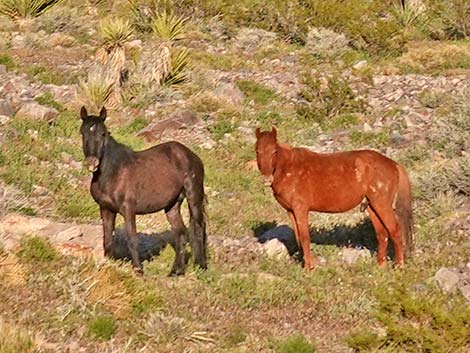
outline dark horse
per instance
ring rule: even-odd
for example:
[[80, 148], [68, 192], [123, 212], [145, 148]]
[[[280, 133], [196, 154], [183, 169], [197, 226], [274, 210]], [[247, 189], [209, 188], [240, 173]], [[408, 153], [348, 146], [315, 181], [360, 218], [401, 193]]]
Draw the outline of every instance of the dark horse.
[[410, 255], [413, 246], [412, 231], [412, 203], [410, 183], [405, 169], [394, 161], [372, 150], [364, 150], [326, 154], [315, 153], [304, 148], [294, 148], [277, 142], [277, 132], [275, 128], [268, 132], [263, 132], [256, 128], [256, 144], [257, 164], [266, 184], [272, 187], [275, 198], [287, 211], [293, 225], [297, 241], [301, 246], [305, 268], [309, 270], [315, 267], [317, 260], [311, 255], [308, 216], [309, 211], [336, 213], [348, 211], [362, 203], [362, 208], [366, 207], [375, 230], [378, 241], [378, 252], [377, 259], [380, 266], [385, 266], [388, 238], [393, 240], [396, 264], [401, 267], [404, 263], [404, 257]]
[[138, 273], [142, 273], [142, 267], [137, 250], [136, 223], [136, 214], [146, 214], [164, 210], [175, 235], [175, 259], [170, 275], [182, 275], [185, 270], [185, 259], [186, 229], [180, 211], [183, 200], [187, 198], [190, 214], [190, 226], [189, 238], [195, 264], [204, 269], [207, 269], [206, 256], [205, 202], [204, 185], [204, 168], [201, 159], [187, 147], [175, 141], [160, 144], [143, 151], [135, 152], [126, 146], [117, 142], [109, 133], [104, 123], [107, 115], [105, 108], [102, 109], [99, 116], [89, 116], [86, 109], [82, 107], [80, 112], [82, 123], [80, 130], [83, 140], [84, 164], [93, 174], [91, 185], [91, 194], [100, 207], [104, 236], [104, 252], [106, 257], [111, 254], [112, 237], [117, 212], [124, 217], [126, 230], [130, 239], [129, 246], [133, 265]]

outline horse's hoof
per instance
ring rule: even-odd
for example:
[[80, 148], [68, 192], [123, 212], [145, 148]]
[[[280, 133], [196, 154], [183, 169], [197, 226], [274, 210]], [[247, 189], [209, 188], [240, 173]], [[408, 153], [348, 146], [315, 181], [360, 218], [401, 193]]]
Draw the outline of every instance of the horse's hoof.
[[173, 270], [169, 273], [168, 277], [176, 277], [181, 276], [185, 274], [184, 270]]
[[143, 276], [144, 274], [144, 272], [142, 268], [134, 268], [134, 270], [135, 274], [139, 276]]

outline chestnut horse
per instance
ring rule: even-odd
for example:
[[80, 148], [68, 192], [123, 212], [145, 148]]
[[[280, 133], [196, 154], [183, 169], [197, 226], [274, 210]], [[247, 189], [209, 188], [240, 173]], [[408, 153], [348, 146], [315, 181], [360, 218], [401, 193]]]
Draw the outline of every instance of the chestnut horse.
[[379, 266], [385, 266], [389, 236], [393, 242], [396, 264], [401, 267], [404, 263], [404, 257], [409, 256], [413, 248], [412, 227], [412, 203], [410, 183], [405, 169], [394, 161], [372, 150], [363, 150], [325, 154], [316, 153], [304, 148], [294, 148], [277, 142], [277, 132], [274, 126], [270, 132], [261, 132], [259, 128], [256, 129], [256, 147], [257, 163], [266, 185], [271, 186], [275, 198], [287, 211], [294, 228], [294, 232], [302, 253], [305, 268], [309, 270], [316, 266], [317, 261], [310, 251], [310, 236], [308, 218], [309, 211], [336, 213], [348, 211], [362, 203], [362, 208], [366, 207], [375, 230], [378, 241], [378, 251], [377, 258]]
[[180, 275], [184, 273], [185, 265], [186, 228], [181, 215], [180, 209], [185, 197], [188, 202], [191, 228], [189, 234], [190, 243], [195, 264], [204, 269], [206, 268], [206, 232], [204, 206], [205, 202], [204, 185], [204, 168], [201, 159], [187, 147], [175, 141], [164, 143], [136, 153], [126, 146], [117, 142], [110, 134], [104, 123], [107, 114], [104, 107], [98, 116], [89, 116], [86, 109], [82, 107], [80, 112], [82, 123], [80, 130], [83, 141], [84, 163], [93, 174], [91, 185], [91, 195], [99, 205], [103, 225], [104, 239], [104, 252], [107, 257], [111, 254], [112, 237], [117, 212], [124, 217], [126, 230], [130, 240], [128, 243], [133, 265], [138, 273], [142, 273], [142, 267], [137, 250], [136, 221], [136, 214], [146, 214], [164, 210], [175, 235], [175, 259], [170, 275]]

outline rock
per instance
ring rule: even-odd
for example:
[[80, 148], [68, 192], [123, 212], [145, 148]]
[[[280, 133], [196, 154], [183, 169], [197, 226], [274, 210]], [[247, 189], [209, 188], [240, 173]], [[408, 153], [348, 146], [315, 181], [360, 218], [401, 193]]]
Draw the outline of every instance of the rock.
[[[3, 125], [7, 124], [10, 120], [10, 117], [4, 115], [0, 115], [0, 126]], [[2, 136], [3, 136], [1, 132], [0, 134], [0, 141], [2, 141]]]
[[217, 146], [217, 143], [215, 141], [211, 140], [208, 140], [204, 142], [200, 144], [199, 143], [199, 147], [203, 148], [204, 149], [211, 150]]
[[282, 225], [268, 230], [258, 237], [258, 241], [263, 244], [272, 240], [275, 239], [282, 243], [285, 248], [287, 249], [289, 254], [291, 255], [298, 251], [298, 245], [293, 231], [288, 225]]
[[6, 74], [7, 72], [6, 66], [4, 65], [0, 65], [0, 75]]
[[456, 292], [458, 284], [460, 280], [459, 274], [457, 269], [453, 268], [441, 268], [435, 273], [434, 280], [443, 291], [447, 293], [452, 293]]
[[352, 68], [358, 70], [362, 69], [368, 65], [368, 62], [366, 60], [362, 60], [358, 62], [352, 66]]
[[288, 258], [289, 255], [288, 250], [284, 244], [280, 241], [277, 239], [272, 239], [270, 240], [269, 240], [263, 244], [263, 248], [264, 252], [267, 256], [272, 257], [279, 259], [283, 259]]
[[47, 41], [49, 46], [53, 47], [60, 46], [69, 47], [73, 46], [76, 42], [75, 38], [71, 36], [61, 32], [55, 32], [50, 35]]
[[25, 117], [36, 120], [40, 120], [50, 122], [56, 119], [58, 115], [58, 111], [55, 109], [47, 106], [41, 105], [33, 101], [30, 101], [23, 104], [17, 113], [17, 115]]
[[251, 49], [255, 48], [260, 45], [264, 45], [269, 44], [273, 42], [277, 39], [277, 33], [271, 32], [265, 30], [252, 28], [242, 28], [238, 33], [235, 39], [236, 43], [235, 44], [238, 48]]
[[347, 49], [349, 44], [349, 41], [344, 34], [337, 33], [332, 30], [324, 28], [311, 28], [307, 35], [306, 43], [305, 48], [314, 54], [321, 55], [332, 55], [343, 51]]
[[3, 116], [10, 118], [14, 115], [14, 112], [13, 107], [10, 101], [6, 99], [0, 99], [0, 115]]
[[239, 105], [242, 104], [245, 97], [243, 92], [237, 87], [234, 84], [230, 83], [222, 83], [218, 85], [214, 91], [214, 95], [235, 105]]
[[165, 133], [170, 133], [173, 131], [181, 129], [187, 129], [199, 124], [203, 124], [203, 120], [198, 117], [193, 111], [189, 110], [182, 110], [175, 113], [170, 117], [166, 119], [152, 123], [148, 126], [137, 133], [137, 135], [145, 138], [149, 142], [153, 142], [158, 140], [162, 138]]
[[371, 258], [371, 254], [369, 250], [365, 249], [353, 248], [345, 248], [342, 252], [342, 259], [346, 264], [350, 265], [354, 264], [359, 261], [359, 260], [364, 259], [366, 260]]

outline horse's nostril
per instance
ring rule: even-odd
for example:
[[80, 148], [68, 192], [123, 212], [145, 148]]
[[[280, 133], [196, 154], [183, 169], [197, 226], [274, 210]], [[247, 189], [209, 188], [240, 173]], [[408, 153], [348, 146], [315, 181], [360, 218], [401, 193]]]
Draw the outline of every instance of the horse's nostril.
[[84, 160], [83, 164], [89, 171], [94, 172], [98, 169], [99, 164], [99, 160], [98, 158], [93, 156], [89, 156]]

